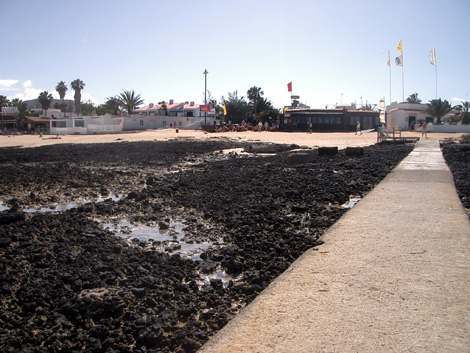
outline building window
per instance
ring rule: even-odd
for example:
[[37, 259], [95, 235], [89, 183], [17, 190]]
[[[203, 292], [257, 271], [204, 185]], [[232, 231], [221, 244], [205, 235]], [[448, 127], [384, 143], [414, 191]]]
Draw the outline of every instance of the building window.
[[339, 116], [335, 118], [336, 122], [336, 124], [341, 124], [341, 119], [342, 121], [341, 116], [340, 118]]
[[163, 127], [166, 127], [167, 126], [167, 122], [165, 121], [163, 121], [162, 124]]
[[358, 121], [359, 122], [360, 121], [360, 117], [358, 116], [351, 116], [350, 119], [350, 125], [356, 125]]
[[57, 128], [65, 128], [66, 126], [66, 121], [52, 121], [52, 127]]
[[142, 120], [140, 120], [140, 126], [143, 126], [144, 125], [144, 121]]
[[84, 120], [74, 120], [75, 127], [85, 127]]

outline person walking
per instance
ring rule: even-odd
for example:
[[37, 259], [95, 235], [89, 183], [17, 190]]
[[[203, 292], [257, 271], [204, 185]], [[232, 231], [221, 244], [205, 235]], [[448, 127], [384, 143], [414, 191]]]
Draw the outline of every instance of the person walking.
[[362, 135], [361, 129], [361, 125], [359, 120], [356, 125], [356, 135]]

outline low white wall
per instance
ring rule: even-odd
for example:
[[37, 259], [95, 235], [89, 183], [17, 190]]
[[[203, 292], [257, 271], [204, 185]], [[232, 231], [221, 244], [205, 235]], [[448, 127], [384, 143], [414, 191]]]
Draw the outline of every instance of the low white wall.
[[447, 133], [470, 133], [470, 125], [463, 125], [459, 124], [455, 125], [443, 124], [445, 125], [434, 125], [434, 132]]
[[51, 127], [50, 130], [50, 134], [53, 135], [58, 135], [56, 134], [62, 135], [81, 134], [87, 134], [87, 129], [83, 127], [78, 128], [80, 127], [71, 128], [73, 127], [65, 128]]
[[88, 124], [86, 129], [86, 133], [90, 133], [109, 132], [115, 132], [122, 131], [122, 124], [116, 125], [104, 125]]

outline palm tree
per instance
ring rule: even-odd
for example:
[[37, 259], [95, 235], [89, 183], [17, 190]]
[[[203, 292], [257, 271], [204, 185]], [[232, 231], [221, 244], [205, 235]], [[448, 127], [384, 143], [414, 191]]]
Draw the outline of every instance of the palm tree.
[[407, 103], [421, 104], [422, 102], [422, 100], [418, 98], [418, 93], [414, 92], [416, 93], [411, 94], [406, 100]]
[[470, 124], [470, 102], [466, 101], [464, 102], [462, 102], [462, 104], [455, 107], [459, 112], [460, 117], [462, 124]]
[[264, 94], [260, 87], [252, 86], [247, 92], [247, 97], [249, 101], [253, 104], [254, 109], [254, 113], [256, 116], [257, 112], [258, 114], [257, 107], [258, 102]]
[[75, 113], [80, 115], [81, 111], [81, 91], [85, 86], [84, 82], [79, 79], [75, 80], [71, 82], [71, 87], [75, 92], [74, 96], [75, 104]]
[[440, 97], [439, 99], [436, 99], [429, 101], [428, 107], [426, 111], [428, 114], [432, 116], [437, 118], [436, 124], [439, 125], [441, 124], [441, 118], [442, 118], [450, 112], [451, 112], [453, 108], [450, 103], [446, 100], [442, 101]]
[[127, 111], [128, 115], [131, 115], [134, 110], [140, 105], [143, 104], [144, 100], [142, 100], [140, 94], [135, 94], [134, 90], [130, 91], [125, 91], [122, 93], [120, 93], [119, 99], [120, 105], [123, 109]]
[[57, 85], [55, 89], [59, 94], [61, 100], [62, 98], [62, 104], [61, 109], [64, 113], [65, 109], [65, 105], [64, 100], [66, 92], [69, 89], [64, 81], [60, 81]]
[[62, 98], [62, 100], [64, 104], [64, 100], [66, 92], [69, 89], [64, 81], [61, 81], [57, 84], [56, 89], [56, 90], [59, 94], [61, 100]]
[[11, 101], [12, 106], [17, 107], [18, 112], [19, 120], [23, 120], [27, 113], [27, 104], [18, 98], [16, 98]]
[[47, 110], [49, 109], [53, 99], [52, 94], [51, 95], [48, 91], [44, 91], [39, 94], [38, 99], [39, 103], [41, 104], [42, 108], [45, 112], [45, 116], [47, 117]]

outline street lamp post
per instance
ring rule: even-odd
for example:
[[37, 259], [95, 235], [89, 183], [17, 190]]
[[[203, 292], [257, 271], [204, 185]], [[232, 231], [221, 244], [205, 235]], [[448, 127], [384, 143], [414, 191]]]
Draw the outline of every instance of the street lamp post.
[[[208, 72], [206, 68], [205, 71], [203, 73], [205, 76], [205, 97], [204, 104], [207, 105], [207, 76]], [[207, 116], [207, 112], [205, 109], [205, 124], [203, 125], [207, 125], [206, 120]]]

